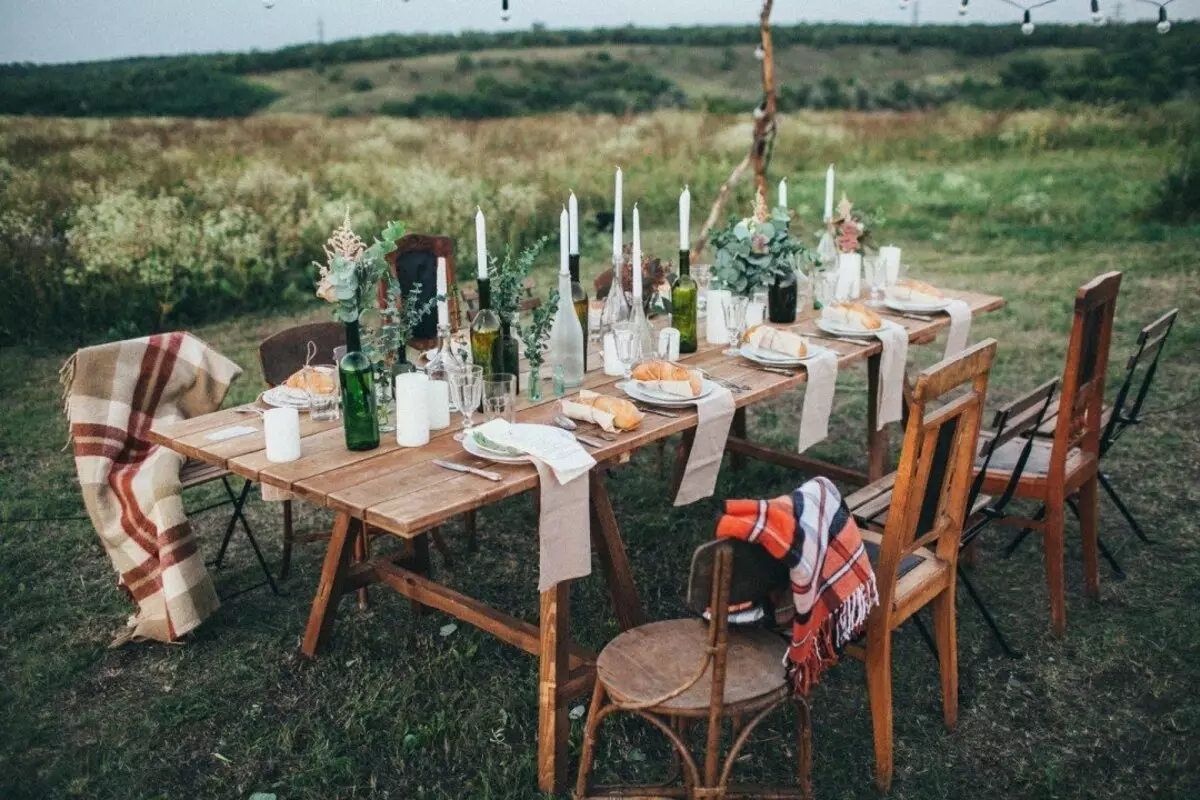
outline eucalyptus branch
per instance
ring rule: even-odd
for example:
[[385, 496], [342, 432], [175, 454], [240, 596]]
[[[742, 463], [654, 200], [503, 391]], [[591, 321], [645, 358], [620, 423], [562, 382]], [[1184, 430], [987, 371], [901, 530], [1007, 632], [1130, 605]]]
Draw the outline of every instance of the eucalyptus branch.
[[543, 354], [542, 345], [549, 334], [559, 301], [559, 294], [557, 289], [552, 289], [546, 303], [533, 310], [531, 322], [520, 329], [520, 336], [525, 348], [525, 357], [532, 370], [538, 369], [543, 362]]

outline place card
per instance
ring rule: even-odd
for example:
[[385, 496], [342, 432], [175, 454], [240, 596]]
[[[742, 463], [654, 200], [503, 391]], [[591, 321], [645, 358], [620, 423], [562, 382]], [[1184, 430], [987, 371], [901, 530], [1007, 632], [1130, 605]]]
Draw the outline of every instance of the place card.
[[247, 426], [233, 426], [206, 434], [206, 439], [213, 441], [223, 441], [247, 435], [261, 433], [259, 429]]

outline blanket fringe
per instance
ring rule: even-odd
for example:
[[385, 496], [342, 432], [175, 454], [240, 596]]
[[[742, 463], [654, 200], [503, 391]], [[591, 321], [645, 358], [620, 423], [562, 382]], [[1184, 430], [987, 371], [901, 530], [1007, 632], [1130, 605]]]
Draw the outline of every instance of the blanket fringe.
[[77, 359], [78, 351], [70, 356], [59, 370], [59, 382], [62, 389], [60, 399], [64, 415], [68, 421], [67, 439], [61, 451], [67, 451], [71, 446], [72, 438], [69, 424], [70, 418], [70, 401], [76, 374]]

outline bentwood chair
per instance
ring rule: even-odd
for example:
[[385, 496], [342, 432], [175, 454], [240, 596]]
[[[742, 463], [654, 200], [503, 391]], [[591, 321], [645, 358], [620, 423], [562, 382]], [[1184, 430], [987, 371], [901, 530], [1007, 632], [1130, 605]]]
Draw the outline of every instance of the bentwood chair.
[[[259, 348], [259, 360], [265, 382], [270, 387], [279, 386], [307, 363], [310, 342], [316, 349], [315, 364], [333, 364], [335, 349], [345, 345], [345, 326], [335, 322], [320, 322], [291, 327], [276, 333], [261, 342]], [[292, 500], [282, 500], [283, 522], [283, 541], [279, 577], [285, 581], [289, 576], [294, 542], [293, 515]], [[305, 537], [304, 541], [316, 541], [329, 537], [327, 533]]]
[[[729, 608], [767, 603], [772, 593], [791, 593], [786, 565], [753, 543], [723, 539], [705, 543], [693, 553], [686, 604], [699, 618], [670, 620], [646, 624], [622, 633], [605, 647], [597, 659], [597, 678], [586, 725], [575, 798], [618, 797], [757, 798], [810, 798], [811, 739], [808, 702], [793, 695], [785, 667], [788, 639], [763, 627], [730, 626]], [[592, 786], [590, 781], [600, 725], [611, 713], [631, 713], [651, 723], [673, 745], [673, 773], [662, 784], [633, 786]], [[753, 730], [768, 714], [792, 700], [797, 710], [798, 787], [778, 789], [730, 784], [732, 768]], [[705, 755], [702, 764], [697, 764], [683, 738], [689, 723], [707, 720]], [[721, 737], [726, 717], [731, 719], [733, 742], [727, 755], [721, 760]], [[677, 778], [682, 764], [682, 786]]]
[[[1109, 272], [1094, 279], [1078, 289], [1053, 439], [1036, 439], [1014, 491], [1014, 498], [1040, 501], [1044, 509], [1030, 520], [1007, 515], [1002, 523], [1042, 532], [1052, 627], [1061, 636], [1066, 626], [1065, 577], [1065, 507], [1069, 497], [1078, 494], [1086, 594], [1094, 599], [1099, 593], [1097, 495], [1104, 387], [1114, 313], [1121, 280], [1120, 272]], [[996, 493], [1011, 482], [1015, 454], [1026, 445], [1012, 441], [999, 451], [983, 474], [983, 492]]]
[[[868, 618], [864, 638], [847, 646], [845, 653], [864, 660], [874, 736], [876, 785], [885, 792], [890, 788], [893, 772], [892, 632], [927, 605], [932, 607], [946, 727], [952, 730], [956, 726], [958, 698], [955, 588], [960, 541], [967, 518], [976, 450], [990, 369], [995, 358], [996, 342], [990, 338], [919, 373], [909, 399], [904, 441], [897, 471], [845, 498], [849, 509], [863, 522], [862, 539], [874, 566], [880, 601]], [[879, 515], [879, 505], [886, 507], [886, 514]]]
[[[1143, 422], [1141, 412], [1155, 377], [1161, 355], [1178, 313], [1178, 309], [1173, 309], [1141, 329], [1135, 349], [1126, 364], [1125, 376], [1112, 404], [1104, 404], [1101, 416], [1102, 428], [1099, 453], [1101, 461], [1116, 442], [1130, 428]], [[1101, 469], [1098, 474], [1099, 483], [1137, 537], [1148, 544], [1152, 542], [1113, 486], [1108, 475]], [[1051, 418], [1038, 428], [1038, 436], [1054, 437], [1058, 407], [1056, 403], [1048, 414]], [[1122, 572], [1113, 554], [1107, 552], [1102, 539], [1098, 537], [1098, 545], [1117, 573]], [[1009, 547], [1010, 552], [1019, 544], [1024, 536], [1019, 536]]]

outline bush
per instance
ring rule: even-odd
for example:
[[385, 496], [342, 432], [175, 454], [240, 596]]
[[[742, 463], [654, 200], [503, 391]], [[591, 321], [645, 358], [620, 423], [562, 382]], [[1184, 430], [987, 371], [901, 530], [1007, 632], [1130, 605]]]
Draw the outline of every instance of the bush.
[[327, 114], [328, 117], [332, 119], [349, 117], [354, 116], [354, 111], [349, 107], [345, 105], [340, 105], [332, 108]]
[[472, 71], [475, 66], [474, 60], [470, 54], [464, 52], [459, 55], [456, 61], [456, 70], [460, 73], [467, 73]]
[[1166, 174], [1158, 189], [1152, 211], [1152, 216], [1163, 221], [1178, 223], [1185, 223], [1200, 220], [1200, 149], [1194, 144], [1189, 144], [1182, 152], [1177, 166]]
[[355, 78], [351, 84], [351, 89], [356, 92], [366, 92], [371, 90], [375, 87], [373, 82], [369, 77], [361, 77]]

